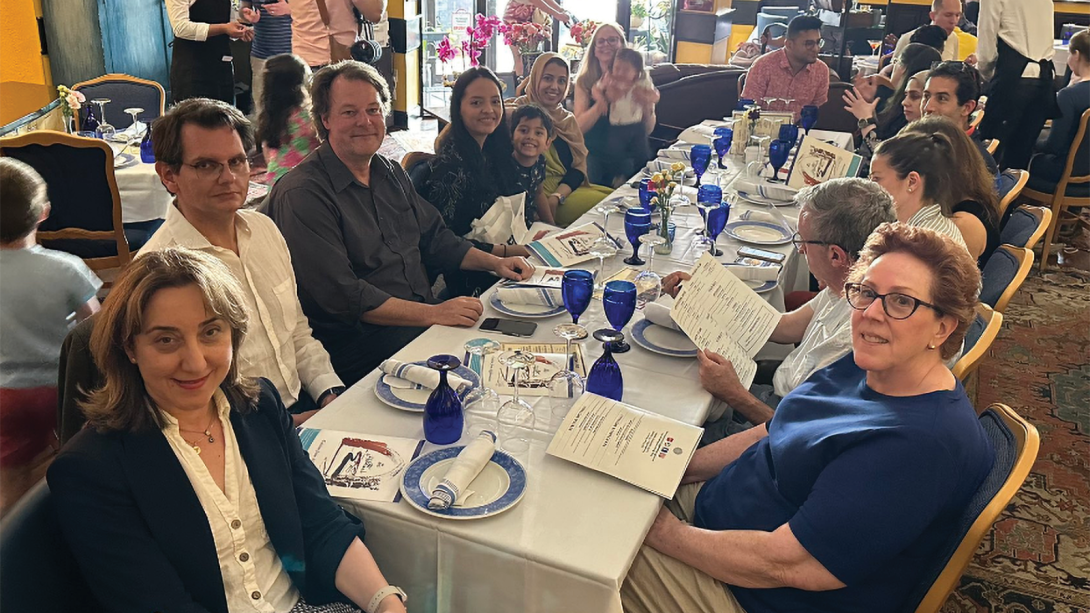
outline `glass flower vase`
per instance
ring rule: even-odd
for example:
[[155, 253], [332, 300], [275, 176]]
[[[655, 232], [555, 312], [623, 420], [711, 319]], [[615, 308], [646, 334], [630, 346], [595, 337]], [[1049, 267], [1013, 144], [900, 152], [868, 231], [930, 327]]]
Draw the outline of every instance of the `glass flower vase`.
[[655, 253], [662, 255], [670, 254], [672, 251], [674, 237], [670, 231], [672, 211], [672, 205], [658, 206], [661, 215], [660, 223], [656, 233], [665, 241], [653, 247]]

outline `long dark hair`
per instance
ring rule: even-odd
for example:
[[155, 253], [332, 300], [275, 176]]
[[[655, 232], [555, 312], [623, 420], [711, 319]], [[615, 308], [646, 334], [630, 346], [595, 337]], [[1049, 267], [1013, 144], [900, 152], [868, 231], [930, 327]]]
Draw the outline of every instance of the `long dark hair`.
[[888, 164], [902, 181], [913, 170], [924, 179], [924, 198], [934, 204], [939, 204], [945, 217], [952, 216], [953, 183], [956, 179], [955, 160], [952, 145], [948, 137], [942, 133], [925, 134], [905, 131], [882, 142], [874, 152], [874, 157], [885, 156]]
[[288, 120], [293, 110], [302, 106], [305, 99], [309, 68], [303, 60], [293, 54], [280, 54], [266, 60], [264, 71], [264, 82], [257, 130], [259, 142], [267, 145], [271, 149], [279, 148], [286, 133]]
[[471, 176], [492, 176], [498, 181], [497, 186], [506, 192], [509, 180], [513, 177], [513, 147], [507, 121], [506, 107], [501, 104], [501, 116], [496, 128], [485, 140], [481, 147], [469, 132], [461, 115], [461, 106], [468, 86], [477, 79], [487, 79], [496, 86], [497, 93], [502, 99], [503, 85], [492, 70], [484, 66], [475, 66], [463, 72], [452, 87], [450, 110], [450, 135], [441, 143], [439, 154], [452, 153], [460, 157], [466, 164]]
[[999, 199], [995, 188], [994, 177], [988, 169], [979, 150], [971, 138], [957, 125], [947, 117], [932, 114], [911, 123], [905, 128], [904, 133], [933, 134], [942, 134], [950, 142], [955, 163], [952, 168], [954, 181], [951, 188], [951, 206], [965, 200], [972, 200], [981, 204], [990, 223], [995, 227], [999, 227]]
[[895, 92], [885, 103], [878, 116], [879, 124], [884, 125], [899, 115], [903, 115], [903, 109], [902, 104], [910, 78], [918, 72], [930, 69], [933, 63], [941, 61], [941, 54], [932, 47], [917, 43], [909, 43], [897, 58], [904, 70], [902, 79]]

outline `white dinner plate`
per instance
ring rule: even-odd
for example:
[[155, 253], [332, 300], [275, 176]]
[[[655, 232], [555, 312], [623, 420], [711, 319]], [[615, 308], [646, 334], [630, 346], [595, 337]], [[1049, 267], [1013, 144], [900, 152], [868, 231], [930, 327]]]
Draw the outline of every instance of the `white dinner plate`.
[[555, 307], [551, 307], [540, 305], [514, 304], [506, 304], [501, 301], [497, 293], [492, 293], [490, 300], [490, 305], [500, 313], [514, 317], [527, 318], [548, 318], [565, 312], [565, 308], [562, 304]]
[[762, 221], [737, 221], [727, 225], [724, 232], [729, 236], [745, 243], [759, 245], [779, 245], [791, 243], [792, 235], [787, 230], [778, 224]]
[[115, 170], [129, 167], [136, 164], [138, 161], [135, 155], [123, 152], [118, 154], [117, 154], [114, 160], [114, 166]]
[[631, 327], [631, 336], [634, 343], [652, 352], [671, 357], [692, 358], [697, 357], [697, 348], [684, 333], [672, 330], [663, 326], [656, 325], [645, 319], [641, 319]]
[[460, 520], [478, 519], [502, 513], [517, 504], [526, 493], [526, 474], [522, 465], [506, 453], [496, 450], [489, 462], [468, 486], [462, 498], [456, 505], [444, 510], [428, 509], [430, 493], [444, 477], [464, 446], [454, 446], [433, 451], [418, 458], [409, 465], [402, 478], [400, 489], [406, 501], [423, 513], [442, 518]]
[[[405, 388], [391, 387], [384, 378], [391, 375], [382, 374], [375, 386], [375, 392], [377, 397], [386, 404], [395, 408], [407, 411], [420, 413], [424, 411], [426, 402], [432, 391], [429, 387], [415, 386], [411, 388]], [[463, 365], [451, 371], [471, 383], [460, 395], [463, 399], [467, 393], [480, 385], [480, 378], [477, 373]], [[417, 361], [412, 363], [427, 367], [427, 361]]]
[[794, 206], [794, 200], [789, 200], [785, 201], [768, 198], [759, 194], [742, 191], [737, 192], [739, 198], [749, 203], [767, 206]]

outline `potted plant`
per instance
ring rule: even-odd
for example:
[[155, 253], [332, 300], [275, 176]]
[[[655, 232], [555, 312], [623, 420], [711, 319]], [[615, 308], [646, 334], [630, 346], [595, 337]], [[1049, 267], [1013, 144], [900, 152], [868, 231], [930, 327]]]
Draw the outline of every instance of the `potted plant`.
[[642, 2], [637, 2], [632, 5], [630, 24], [630, 29], [640, 29], [649, 15], [647, 8]]

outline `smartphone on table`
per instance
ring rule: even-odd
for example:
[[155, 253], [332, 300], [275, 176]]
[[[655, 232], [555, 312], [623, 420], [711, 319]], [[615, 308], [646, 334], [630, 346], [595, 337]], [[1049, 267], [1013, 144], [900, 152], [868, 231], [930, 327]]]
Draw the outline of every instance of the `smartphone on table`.
[[528, 337], [533, 335], [537, 327], [536, 323], [508, 319], [496, 318], [486, 318], [480, 325], [480, 331], [492, 332], [515, 337]]

